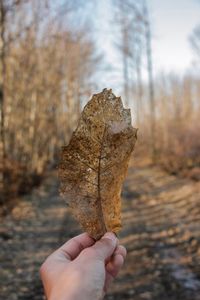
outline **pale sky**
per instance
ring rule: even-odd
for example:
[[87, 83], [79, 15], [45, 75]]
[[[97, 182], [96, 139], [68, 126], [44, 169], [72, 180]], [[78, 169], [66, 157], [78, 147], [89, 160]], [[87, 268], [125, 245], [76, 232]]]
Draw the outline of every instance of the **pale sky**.
[[[174, 72], [181, 75], [188, 70], [191, 69], [195, 56], [188, 40], [189, 36], [196, 25], [200, 24], [200, 0], [147, 0], [150, 12], [153, 39], [152, 42], [153, 54], [154, 74], [155, 76], [161, 72]], [[115, 42], [113, 32], [115, 32], [115, 25], [111, 17], [112, 8], [111, 8], [109, 0], [99, 0], [97, 7], [97, 15], [95, 28], [97, 35], [99, 49], [103, 51], [107, 62], [111, 69], [114, 68], [114, 71], [109, 72], [109, 68], [102, 80], [102, 86], [118, 86], [122, 79], [121, 77], [122, 72], [116, 69], [120, 69], [121, 59], [114, 45]]]
[[191, 64], [194, 59], [194, 54], [188, 41], [188, 38], [195, 26], [200, 23], [200, 1], [196, 0], [170, 0], [166, 1], [156, 0], [149, 0], [149, 4], [152, 18], [154, 61], [155, 70], [157, 71], [161, 70], [170, 71], [181, 72], [181, 73], [191, 67]]

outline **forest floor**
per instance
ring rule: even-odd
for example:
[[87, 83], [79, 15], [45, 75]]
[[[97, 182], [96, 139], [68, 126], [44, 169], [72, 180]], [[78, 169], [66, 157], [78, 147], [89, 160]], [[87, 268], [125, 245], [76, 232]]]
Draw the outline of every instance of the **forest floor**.
[[[200, 300], [200, 182], [194, 182], [187, 179], [182, 179], [168, 175], [158, 167], [153, 167], [148, 164], [135, 163], [130, 166], [127, 178], [125, 182], [122, 196], [123, 200], [123, 210], [122, 214], [123, 228], [120, 234], [121, 241], [127, 248], [128, 254], [124, 268], [120, 272], [118, 279], [114, 282], [106, 299], [161, 300]], [[58, 196], [58, 180], [54, 171], [48, 175], [41, 186], [28, 195], [21, 198], [16, 204], [11, 213], [1, 220], [0, 231], [0, 284], [0, 299], [11, 300], [27, 300], [44, 299], [43, 292], [38, 272], [40, 265], [49, 254], [65, 241], [80, 232], [78, 225], [70, 215], [64, 203]]]

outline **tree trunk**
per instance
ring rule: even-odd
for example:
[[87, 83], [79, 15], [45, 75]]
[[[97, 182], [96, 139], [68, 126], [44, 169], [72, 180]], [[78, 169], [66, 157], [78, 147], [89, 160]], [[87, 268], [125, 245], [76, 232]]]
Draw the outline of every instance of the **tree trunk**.
[[0, 0], [0, 68], [1, 72], [0, 77], [0, 204], [3, 204], [5, 201], [5, 167], [5, 137], [4, 118], [5, 96], [5, 9], [3, 0]]
[[128, 65], [128, 54], [129, 50], [128, 39], [128, 30], [126, 22], [125, 8], [124, 4], [124, 0], [123, 0], [121, 1], [120, 1], [121, 19], [121, 24], [122, 42], [122, 46], [123, 64], [123, 75], [124, 85], [124, 89], [125, 105], [128, 106], [129, 104], [129, 84]]
[[136, 108], [137, 126], [140, 127], [140, 110], [142, 106], [143, 89], [142, 82], [141, 65], [141, 53], [142, 49], [141, 45], [141, 41], [139, 39], [138, 44], [139, 42], [138, 47], [136, 61], [136, 72], [137, 90]]
[[144, 8], [145, 28], [146, 46], [147, 66], [148, 70], [149, 88], [149, 93], [150, 111], [151, 131], [151, 152], [152, 160], [155, 164], [156, 160], [156, 133], [155, 114], [155, 96], [154, 89], [153, 70], [152, 56], [151, 39], [151, 33], [149, 19], [148, 11], [146, 3], [144, 1]]

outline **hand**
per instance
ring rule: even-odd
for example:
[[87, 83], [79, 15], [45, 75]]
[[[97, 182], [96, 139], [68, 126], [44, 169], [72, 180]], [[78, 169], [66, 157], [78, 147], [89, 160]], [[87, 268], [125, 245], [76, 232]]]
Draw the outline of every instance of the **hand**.
[[118, 240], [113, 233], [107, 233], [96, 243], [88, 234], [84, 233], [75, 237], [70, 240], [48, 257], [41, 267], [40, 272], [46, 295], [48, 300], [97, 300], [102, 299], [108, 287], [113, 279], [115, 278], [123, 264], [126, 256], [126, 249], [122, 246], [118, 244]]

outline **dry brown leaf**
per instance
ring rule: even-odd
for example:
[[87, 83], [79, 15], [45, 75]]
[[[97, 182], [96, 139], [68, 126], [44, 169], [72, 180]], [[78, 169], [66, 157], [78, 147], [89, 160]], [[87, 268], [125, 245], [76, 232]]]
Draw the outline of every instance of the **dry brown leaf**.
[[83, 227], [93, 238], [98, 239], [107, 231], [119, 232], [121, 225], [121, 202], [120, 197], [122, 184], [127, 172], [128, 164], [130, 156], [136, 142], [137, 130], [132, 127], [130, 110], [124, 108], [120, 97], [116, 97], [111, 90], [104, 89], [101, 93], [94, 95], [85, 107], [80, 118], [78, 125], [72, 136], [68, 146], [63, 147], [62, 156], [59, 171], [59, 175], [61, 182], [61, 193], [64, 197], [71, 208], [74, 215]]

